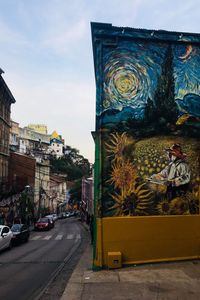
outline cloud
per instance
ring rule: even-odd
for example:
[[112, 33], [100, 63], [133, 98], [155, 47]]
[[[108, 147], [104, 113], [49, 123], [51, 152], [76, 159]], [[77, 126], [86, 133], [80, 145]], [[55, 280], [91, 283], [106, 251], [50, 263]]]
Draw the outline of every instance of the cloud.
[[87, 33], [88, 26], [87, 23], [88, 23], [86, 19], [82, 18], [79, 21], [74, 24], [72, 24], [69, 26], [66, 24], [65, 30], [58, 30], [58, 32], [50, 33], [47, 32], [42, 43], [42, 46], [53, 49], [57, 52], [60, 53], [64, 53], [70, 51], [74, 45], [75, 44], [80, 46], [81, 39], [83, 39]]
[[13, 45], [22, 47], [30, 45], [29, 44], [29, 43], [25, 37], [17, 30], [15, 30], [11, 27], [5, 22], [2, 20], [0, 20], [0, 38], [1, 48], [3, 45], [4, 47], [6, 43], [8, 47], [11, 43]]

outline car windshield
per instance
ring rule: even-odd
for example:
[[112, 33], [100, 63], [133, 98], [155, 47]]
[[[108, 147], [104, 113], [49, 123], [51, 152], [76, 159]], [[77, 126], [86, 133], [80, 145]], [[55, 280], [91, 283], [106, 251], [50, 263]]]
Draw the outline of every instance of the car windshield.
[[48, 219], [46, 218], [44, 219], [40, 219], [36, 222], [41, 223], [47, 223], [48, 221]]
[[11, 228], [12, 231], [15, 232], [19, 232], [21, 227], [19, 224], [14, 224]]

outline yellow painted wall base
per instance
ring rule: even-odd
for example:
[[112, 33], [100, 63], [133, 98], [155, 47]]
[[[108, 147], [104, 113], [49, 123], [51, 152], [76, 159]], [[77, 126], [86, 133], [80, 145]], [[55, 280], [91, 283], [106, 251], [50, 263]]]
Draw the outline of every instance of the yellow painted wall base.
[[164, 216], [112, 217], [97, 219], [97, 236], [96, 253], [102, 257], [98, 259], [96, 266], [103, 267], [108, 267], [108, 252], [121, 252], [122, 256], [122, 264], [136, 264], [148, 262], [165, 261], [200, 258], [200, 215], [185, 215], [183, 216]]

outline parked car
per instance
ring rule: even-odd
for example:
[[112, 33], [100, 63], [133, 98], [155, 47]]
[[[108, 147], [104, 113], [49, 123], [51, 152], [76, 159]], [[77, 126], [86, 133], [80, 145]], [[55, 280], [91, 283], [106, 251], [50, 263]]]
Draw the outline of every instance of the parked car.
[[50, 230], [52, 227], [52, 225], [49, 218], [45, 217], [43, 218], [41, 218], [36, 221], [34, 225], [34, 229], [35, 231], [40, 230]]
[[55, 212], [53, 215], [52, 213], [52, 216], [55, 222], [58, 218], [58, 216]]
[[14, 224], [11, 228], [12, 234], [13, 232], [12, 243], [15, 244], [22, 242], [28, 242], [30, 234], [28, 226], [24, 224]]
[[63, 212], [63, 218], [66, 218], [67, 216], [66, 212]]
[[50, 214], [44, 217], [49, 217], [53, 218], [54, 222], [58, 219], [58, 215], [54, 213], [55, 214]]
[[74, 211], [68, 211], [67, 213], [66, 211], [66, 215], [67, 219], [69, 217], [75, 216], [75, 215]]
[[58, 219], [62, 219], [66, 217], [66, 213], [64, 212], [60, 212], [58, 216]]
[[66, 218], [70, 217], [70, 212], [66, 212]]
[[48, 218], [50, 220], [51, 228], [53, 228], [55, 224], [55, 222], [52, 215], [46, 215], [45, 218]]
[[0, 225], [0, 250], [2, 250], [6, 248], [11, 248], [12, 244], [12, 238], [13, 234], [11, 230], [8, 226], [2, 225]]

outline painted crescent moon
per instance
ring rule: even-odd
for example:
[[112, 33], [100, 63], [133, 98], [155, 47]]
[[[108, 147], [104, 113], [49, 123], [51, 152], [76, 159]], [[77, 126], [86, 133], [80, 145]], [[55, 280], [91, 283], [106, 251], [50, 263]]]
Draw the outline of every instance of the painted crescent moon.
[[186, 48], [186, 52], [183, 56], [179, 56], [179, 58], [184, 60], [188, 58], [192, 51], [192, 45], [188, 45]]

